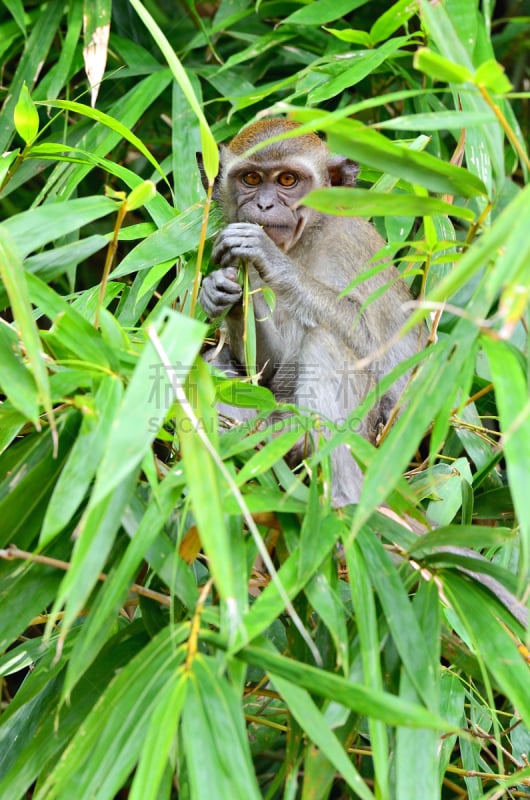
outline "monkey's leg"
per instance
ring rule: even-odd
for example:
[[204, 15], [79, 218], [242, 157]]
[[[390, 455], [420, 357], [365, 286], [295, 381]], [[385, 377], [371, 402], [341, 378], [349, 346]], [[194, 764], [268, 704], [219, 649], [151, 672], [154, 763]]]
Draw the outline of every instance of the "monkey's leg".
[[[344, 427], [373, 441], [372, 414], [362, 421], [355, 418], [354, 411], [373, 385], [374, 377], [371, 372], [357, 370], [354, 354], [337, 341], [331, 332], [321, 328], [313, 328], [305, 334], [299, 358], [299, 373], [296, 394], [297, 404], [312, 410], [335, 423], [340, 429]], [[340, 445], [331, 454], [332, 474], [332, 500], [335, 507], [358, 502], [362, 485], [362, 473], [347, 445]]]

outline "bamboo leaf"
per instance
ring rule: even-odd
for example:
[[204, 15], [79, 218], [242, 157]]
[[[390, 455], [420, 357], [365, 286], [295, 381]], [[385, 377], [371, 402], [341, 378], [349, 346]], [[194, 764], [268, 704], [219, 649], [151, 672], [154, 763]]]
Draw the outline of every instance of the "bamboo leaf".
[[0, 324], [0, 386], [13, 405], [23, 416], [31, 421], [35, 427], [39, 427], [39, 395], [37, 387], [32, 375], [24, 364], [18, 352], [18, 337], [8, 324]]
[[85, 406], [83, 420], [80, 431], [57, 483], [47, 508], [40, 537], [40, 545], [46, 545], [69, 522], [88, 490], [91, 484], [108, 438], [122, 394], [122, 383], [114, 377], [105, 376], [94, 399], [94, 408]]
[[131, 4], [151, 34], [164, 56], [174, 76], [196, 116], [200, 125], [203, 160], [205, 172], [211, 185], [219, 170], [219, 157], [217, 145], [206, 119], [193, 90], [191, 83], [181, 62], [161, 29], [142, 3], [137, 0], [130, 0]]
[[[379, 649], [378, 630], [375, 600], [371, 584], [370, 576], [362, 550], [358, 543], [354, 542], [346, 552], [349, 575], [355, 576], [350, 582], [353, 604], [358, 622], [363, 670], [364, 682], [366, 686], [377, 691], [383, 691], [383, 681]], [[388, 796], [389, 790], [388, 760], [389, 756], [389, 745], [387, 727], [379, 720], [370, 718], [368, 722], [373, 750], [374, 769], [378, 786], [382, 797]], [[417, 701], [417, 695], [411, 699]]]
[[404, 217], [413, 216], [427, 216], [435, 214], [443, 214], [472, 221], [475, 215], [473, 210], [452, 205], [436, 198], [386, 193], [353, 188], [330, 187], [313, 191], [303, 198], [303, 204], [323, 212], [343, 216], [357, 216], [369, 218], [376, 216], [395, 216], [397, 203], [400, 216]]
[[[55, 239], [65, 235], [117, 210], [117, 203], [109, 198], [94, 196], [96, 197], [78, 198], [60, 203], [52, 203], [13, 215], [2, 224], [5, 229], [15, 241], [22, 257], [23, 257], [49, 243]], [[29, 229], [32, 233], [30, 238], [27, 234]]]
[[351, 120], [340, 120], [332, 123], [328, 130], [329, 143], [334, 152], [339, 152], [365, 164], [425, 187], [430, 190], [436, 192], [462, 195], [466, 197], [472, 197], [487, 193], [483, 183], [464, 169], [444, 162], [425, 152], [418, 152], [401, 146], [388, 140], [376, 131], [367, 129]]
[[93, 120], [106, 126], [112, 131], [127, 141], [140, 151], [144, 157], [148, 160], [164, 180], [166, 180], [165, 174], [158, 162], [140, 139], [125, 125], [118, 119], [106, 113], [81, 103], [65, 100], [49, 100], [41, 103], [53, 108], [57, 108], [76, 113]]
[[57, 762], [37, 793], [36, 798], [64, 798], [73, 794], [87, 797], [96, 795], [111, 800], [137, 761], [144, 740], [145, 726], [159, 705], [160, 697], [179, 676], [179, 670], [186, 654], [180, 645], [187, 635], [187, 625], [165, 628], [146, 646], [129, 655], [129, 659], [122, 669], [109, 672], [115, 676], [99, 699], [91, 708], [84, 721], [76, 726], [76, 731], [66, 756]]
[[382, 546], [368, 530], [364, 529], [359, 532], [357, 540], [361, 548], [385, 614], [385, 619], [406, 670], [414, 688], [427, 707], [436, 712], [436, 695], [434, 689], [437, 676], [417, 618], [394, 567]]
[[100, 85], [103, 79], [107, 58], [108, 44], [110, 31], [111, 11], [112, 0], [84, 0], [83, 7], [83, 18], [84, 38], [83, 57], [85, 65], [85, 69], [91, 88], [91, 104], [94, 108], [98, 94]]
[[144, 743], [129, 795], [130, 800], [158, 800], [164, 773], [167, 769], [170, 753], [179, 723], [183, 707], [186, 701], [189, 684], [188, 676], [184, 671], [180, 671], [174, 683], [160, 695], [158, 704], [154, 709], [150, 723], [145, 735]]
[[391, 725], [425, 728], [430, 730], [449, 731], [454, 729], [445, 721], [421, 706], [408, 702], [388, 693], [374, 691], [360, 684], [335, 674], [276, 654], [263, 647], [255, 645], [243, 647], [238, 656], [248, 663], [253, 664], [311, 692], [327, 698], [368, 717], [382, 720]]
[[369, 0], [318, 0], [296, 10], [284, 20], [284, 24], [290, 24], [316, 26], [338, 19], [343, 16], [366, 4]]
[[0, 116], [0, 153], [4, 153], [8, 146], [14, 132], [14, 109], [24, 83], [32, 90], [42, 65], [46, 62], [49, 50], [57, 31], [64, 7], [62, 0], [52, 0], [47, 5], [39, 7], [38, 14], [19, 60], [16, 66], [16, 72], [11, 81], [8, 94]]
[[220, 678], [212, 660], [198, 654], [193, 663], [193, 669], [183, 713], [182, 738], [193, 796], [201, 800], [216, 797], [242, 797], [257, 800], [261, 797], [251, 762], [243, 715], [236, 693], [224, 678]]
[[[173, 403], [173, 396], [170, 382], [151, 343], [147, 340], [117, 414], [117, 421], [111, 430], [97, 474], [92, 500], [95, 504], [110, 494], [125, 476], [138, 467], [156, 435]], [[172, 363], [182, 380], [187, 375], [200, 348], [204, 332], [204, 325], [174, 312], [168, 312], [164, 320], [159, 323], [161, 340]]]
[[530, 699], [528, 693], [528, 685], [530, 678], [530, 666], [518, 648], [516, 639], [499, 619], [496, 600], [476, 584], [471, 585], [461, 576], [447, 573], [443, 575], [444, 591], [448, 591], [448, 598], [458, 614], [460, 619], [471, 637], [474, 645], [480, 652], [488, 669], [498, 682], [503, 691], [512, 699], [526, 725], [530, 725]]
[[528, 486], [528, 470], [527, 455], [530, 451], [530, 406], [527, 383], [517, 356], [504, 342], [495, 341], [483, 336], [482, 344], [490, 365], [495, 387], [495, 396], [499, 410], [501, 429], [503, 433], [502, 444], [506, 460], [510, 489], [518, 517], [524, 542], [521, 555], [523, 561], [521, 575], [530, 576], [530, 511], [527, 500]]
[[473, 73], [465, 67], [453, 62], [447, 58], [426, 48], [420, 48], [415, 52], [414, 62], [414, 66], [436, 80], [441, 80], [446, 82], [459, 84], [473, 81]]
[[[48, 374], [43, 355], [38, 330], [34, 320], [22, 261], [14, 240], [8, 229], [0, 229], [0, 276], [10, 300], [13, 312], [26, 353], [38, 391], [38, 400], [44, 407], [52, 432], [55, 428], [55, 422], [53, 413]], [[35, 426], [40, 429], [38, 418]]]
[[346, 754], [342, 746], [334, 734], [329, 728], [323, 715], [311, 698], [308, 692], [275, 674], [271, 672], [270, 677], [275, 687], [284, 698], [291, 713], [302, 728], [322, 751], [357, 796], [366, 800], [373, 800], [373, 795]]
[[30, 144], [36, 138], [39, 127], [39, 118], [37, 110], [32, 100], [25, 82], [20, 92], [19, 98], [14, 110], [14, 121], [16, 130], [26, 144]]
[[[92, 607], [92, 611], [75, 642], [65, 681], [65, 692], [69, 695], [81, 677], [97, 656], [112, 631], [116, 618], [128, 595], [130, 587], [144, 559], [149, 560], [150, 549], [156, 544], [157, 552], [163, 549], [160, 534], [163, 525], [175, 507], [182, 492], [184, 481], [170, 473], [153, 494], [152, 501], [145, 511], [123, 556], [114, 569], [112, 574], [100, 589]], [[174, 545], [170, 543], [172, 550]]]

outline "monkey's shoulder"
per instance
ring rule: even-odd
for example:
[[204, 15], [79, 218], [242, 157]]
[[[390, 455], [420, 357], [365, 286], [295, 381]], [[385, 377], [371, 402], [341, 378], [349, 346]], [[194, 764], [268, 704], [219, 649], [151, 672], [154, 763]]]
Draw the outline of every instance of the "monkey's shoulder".
[[[357, 217], [322, 216], [318, 227], [312, 229], [304, 242], [299, 244], [289, 254], [295, 262], [307, 272], [332, 288], [343, 289], [360, 275], [385, 259], [384, 249], [385, 241], [367, 220]], [[398, 271], [389, 263], [385, 269], [378, 272], [367, 280], [364, 289], [369, 293], [398, 278]]]

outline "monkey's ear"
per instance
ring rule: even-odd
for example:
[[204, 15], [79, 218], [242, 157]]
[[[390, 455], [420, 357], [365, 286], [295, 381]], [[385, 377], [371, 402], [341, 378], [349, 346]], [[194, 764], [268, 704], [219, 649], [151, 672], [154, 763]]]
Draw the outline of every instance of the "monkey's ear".
[[331, 186], [348, 186], [353, 187], [356, 182], [356, 178], [359, 171], [359, 165], [355, 162], [343, 156], [330, 156], [328, 164], [328, 169]]
[[[205, 172], [203, 160], [203, 156], [201, 152], [196, 152], [196, 159], [198, 167], [200, 172], [201, 180], [203, 186], [206, 192], [208, 189], [208, 180]], [[217, 176], [214, 181], [212, 196], [212, 199], [216, 200], [220, 200], [219, 181], [219, 176]]]

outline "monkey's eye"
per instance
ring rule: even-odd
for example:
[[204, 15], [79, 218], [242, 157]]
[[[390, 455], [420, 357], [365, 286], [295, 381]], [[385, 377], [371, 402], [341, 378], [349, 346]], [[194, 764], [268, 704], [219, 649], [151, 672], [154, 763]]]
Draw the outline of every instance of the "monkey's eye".
[[294, 173], [288, 172], [283, 172], [278, 175], [277, 181], [280, 185], [286, 188], [290, 188], [294, 186], [298, 183], [298, 177]]
[[242, 175], [242, 180], [245, 185], [254, 187], [261, 183], [261, 177], [259, 173], [255, 172], [249, 172]]

